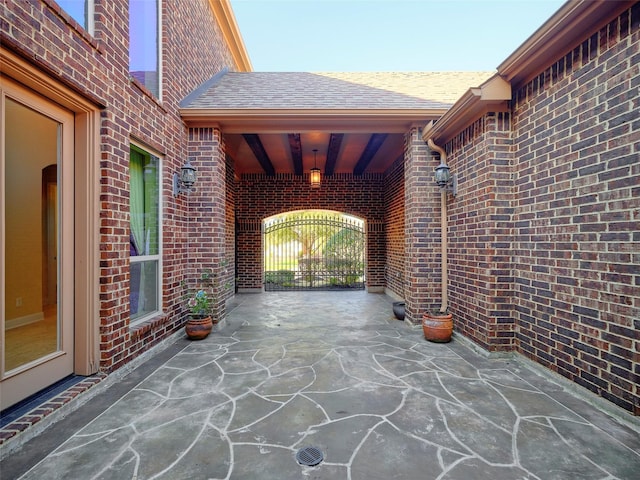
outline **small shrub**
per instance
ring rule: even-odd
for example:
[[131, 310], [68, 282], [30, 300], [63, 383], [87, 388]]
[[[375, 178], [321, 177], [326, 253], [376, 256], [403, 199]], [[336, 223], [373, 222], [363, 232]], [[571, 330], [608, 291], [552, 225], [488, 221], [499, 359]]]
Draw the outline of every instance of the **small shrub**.
[[283, 285], [292, 283], [295, 277], [295, 272], [288, 270], [279, 270], [277, 271], [269, 271], [265, 272], [265, 282], [267, 283], [278, 284]]

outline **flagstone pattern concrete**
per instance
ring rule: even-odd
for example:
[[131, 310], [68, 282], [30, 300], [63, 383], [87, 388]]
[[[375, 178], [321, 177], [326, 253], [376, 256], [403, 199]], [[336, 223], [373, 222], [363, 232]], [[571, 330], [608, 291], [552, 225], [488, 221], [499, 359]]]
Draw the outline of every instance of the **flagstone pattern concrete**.
[[[489, 359], [478, 355], [456, 340], [447, 345], [425, 342], [421, 331], [392, 318], [390, 297], [359, 292], [319, 293], [283, 293], [238, 296], [224, 328], [201, 341], [180, 340], [185, 346], [92, 421], [69, 438], [21, 478], [27, 479], [281, 479], [571, 479], [640, 479], [640, 434], [634, 425], [615, 420], [513, 358]], [[314, 467], [300, 466], [295, 459], [297, 450], [313, 445], [323, 452], [325, 461]]]

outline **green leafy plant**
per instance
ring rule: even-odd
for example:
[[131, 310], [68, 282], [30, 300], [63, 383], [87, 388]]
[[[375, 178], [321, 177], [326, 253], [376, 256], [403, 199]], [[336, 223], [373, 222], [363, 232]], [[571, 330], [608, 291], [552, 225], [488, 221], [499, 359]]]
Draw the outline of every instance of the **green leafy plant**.
[[[229, 281], [221, 283], [221, 277], [209, 269], [204, 269], [195, 285], [191, 286], [191, 282], [182, 281], [181, 284], [184, 290], [183, 299], [190, 315], [194, 318], [201, 319], [211, 315], [215, 324], [217, 320], [215, 317], [217, 306], [220, 298], [224, 298], [225, 293], [232, 287], [233, 283]], [[222, 259], [221, 264], [224, 268], [221, 274], [226, 276], [227, 272], [226, 266], [228, 261]]]
[[269, 271], [265, 272], [265, 283], [280, 284], [292, 283], [295, 277], [295, 272], [291, 270], [280, 270], [276, 271]]
[[199, 285], [194, 288], [188, 288], [185, 282], [181, 283], [185, 289], [184, 299], [188, 310], [192, 318], [205, 318], [208, 316], [212, 316], [217, 300], [216, 294], [214, 289], [215, 285], [215, 276], [210, 270], [204, 270], [200, 276]]
[[212, 295], [205, 290], [202, 289], [195, 292], [187, 302], [187, 305], [191, 314], [195, 318], [204, 318], [210, 315], [212, 308]]

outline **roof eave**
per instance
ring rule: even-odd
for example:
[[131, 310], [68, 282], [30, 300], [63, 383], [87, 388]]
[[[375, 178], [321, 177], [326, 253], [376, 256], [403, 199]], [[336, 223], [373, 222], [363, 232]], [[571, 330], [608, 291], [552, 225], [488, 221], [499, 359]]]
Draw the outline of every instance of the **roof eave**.
[[538, 29], [516, 50], [498, 66], [498, 73], [511, 83], [515, 88], [529, 80], [547, 66], [549, 59], [558, 58], [568, 53], [582, 41], [597, 32], [601, 27], [609, 22], [633, 5], [636, 1], [595, 0], [591, 1], [571, 0], [566, 3]]
[[252, 66], [238, 26], [229, 0], [209, 0], [209, 3], [220, 26], [226, 43], [230, 50], [238, 71], [245, 72], [252, 71]]
[[469, 89], [442, 118], [425, 126], [422, 136], [426, 142], [430, 137], [435, 143], [444, 143], [467, 126], [484, 113], [491, 111], [505, 111], [509, 108], [507, 101], [511, 99], [511, 89], [518, 87], [532, 78], [549, 65], [549, 60], [566, 55], [582, 41], [595, 33], [602, 27], [633, 5], [635, 1], [619, 1], [595, 0], [591, 1], [569, 0], [516, 50], [497, 67], [498, 74], [487, 81], [484, 86], [491, 83], [499, 89], [504, 87], [502, 95], [498, 92], [495, 98], [483, 96], [482, 87]]
[[414, 125], [422, 125], [426, 122], [441, 117], [447, 109], [346, 109], [342, 110], [326, 109], [287, 110], [277, 109], [211, 109], [183, 108], [180, 112], [184, 122], [190, 126], [217, 126], [227, 133], [277, 133], [315, 131], [337, 131], [347, 133], [365, 132], [370, 133], [405, 133]]
[[425, 142], [430, 138], [436, 143], [443, 143], [447, 141], [485, 113], [490, 112], [508, 111], [508, 102], [511, 98], [511, 84], [496, 74], [480, 86], [468, 90], [436, 123], [432, 121], [423, 128], [422, 137]]

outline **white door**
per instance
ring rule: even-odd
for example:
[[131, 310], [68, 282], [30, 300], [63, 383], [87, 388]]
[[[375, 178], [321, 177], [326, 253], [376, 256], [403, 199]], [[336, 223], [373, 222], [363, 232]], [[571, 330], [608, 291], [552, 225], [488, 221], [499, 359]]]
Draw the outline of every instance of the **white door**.
[[0, 84], [1, 143], [0, 154], [0, 218], [1, 222], [0, 247], [1, 264], [0, 291], [2, 302], [0, 314], [0, 407], [4, 409], [73, 373], [74, 359], [74, 287], [73, 283], [74, 253], [74, 181], [74, 118], [72, 113], [11, 82], [5, 77]]

